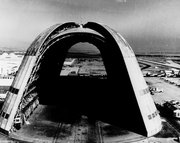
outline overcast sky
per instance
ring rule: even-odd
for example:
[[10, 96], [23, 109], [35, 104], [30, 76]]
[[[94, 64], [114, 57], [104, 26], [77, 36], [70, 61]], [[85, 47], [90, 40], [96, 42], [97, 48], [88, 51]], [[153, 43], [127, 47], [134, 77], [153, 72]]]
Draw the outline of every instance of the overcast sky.
[[133, 49], [138, 52], [141, 51], [159, 51], [157, 50], [165, 51], [163, 50], [175, 51], [180, 50], [180, 0], [0, 0], [0, 46], [21, 47], [27, 49], [30, 44], [37, 35], [48, 27], [57, 23], [62, 23], [66, 22], [73, 21], [80, 23], [85, 23], [88, 21], [93, 21], [101, 23], [109, 26], [119, 32], [130, 44]]

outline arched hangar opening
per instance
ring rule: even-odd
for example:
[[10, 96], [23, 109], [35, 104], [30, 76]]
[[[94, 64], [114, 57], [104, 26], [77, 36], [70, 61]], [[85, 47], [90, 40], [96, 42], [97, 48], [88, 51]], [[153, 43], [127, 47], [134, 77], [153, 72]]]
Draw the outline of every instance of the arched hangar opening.
[[[97, 24], [97, 23], [90, 22], [84, 25], [80, 25], [73, 23], [67, 23], [55, 26], [57, 28], [51, 28], [39, 35], [32, 44], [28, 50], [24, 58], [19, 71], [11, 87], [1, 112], [1, 128], [7, 131], [10, 130], [13, 123], [13, 119], [17, 114], [20, 111], [26, 112], [24, 108], [22, 110], [22, 104], [27, 102], [26, 97], [33, 97], [34, 95], [38, 97], [41, 104], [57, 105], [62, 110], [66, 110], [81, 115], [85, 115], [95, 120], [99, 120], [131, 130], [144, 135], [150, 136], [158, 132], [161, 127], [160, 119], [153, 101], [147, 89], [148, 88], [141, 72], [134, 54], [131, 48], [121, 35], [120, 35], [108, 27]], [[60, 76], [64, 61], [70, 48], [80, 42], [87, 42], [94, 45], [100, 51], [107, 75], [107, 77], [105, 78], [81, 76]], [[60, 110], [57, 114], [61, 116]], [[149, 117], [153, 114], [153, 118]]]
[[[119, 60], [120, 56], [115, 57], [116, 53], [110, 52], [106, 42], [104, 38], [94, 34], [90, 33], [71, 33], [66, 37], [61, 39], [54, 43], [51, 44], [47, 50], [43, 55], [43, 57], [40, 62], [40, 67], [36, 73], [40, 78], [34, 83], [35, 85], [37, 81], [37, 89], [39, 97], [40, 102], [46, 104], [55, 104], [59, 105], [59, 100], [67, 102], [61, 104], [63, 105], [70, 102], [70, 105], [81, 106], [84, 104], [87, 105], [87, 102], [85, 97], [89, 97], [88, 100], [89, 105], [93, 103], [94, 105], [101, 104], [103, 98], [108, 94], [115, 94], [115, 88], [117, 84], [118, 78], [120, 78], [120, 75], [118, 71], [121, 68], [117, 65], [121, 65], [122, 71], [121, 69], [121, 73], [127, 74], [126, 67], [122, 68], [124, 64], [117, 64]], [[99, 50], [102, 56], [107, 74], [107, 79], [102, 79], [97, 77], [77, 76], [60, 76], [60, 72], [61, 72], [64, 61], [67, 55], [67, 53], [70, 47], [79, 42], [88, 42], [96, 46]], [[48, 95], [52, 95], [54, 97], [50, 99]], [[59, 36], [57, 39], [53, 39], [55, 40], [59, 39]], [[102, 99], [99, 102], [98, 99]], [[123, 79], [121, 76], [121, 80]], [[92, 106], [88, 106], [92, 108]]]

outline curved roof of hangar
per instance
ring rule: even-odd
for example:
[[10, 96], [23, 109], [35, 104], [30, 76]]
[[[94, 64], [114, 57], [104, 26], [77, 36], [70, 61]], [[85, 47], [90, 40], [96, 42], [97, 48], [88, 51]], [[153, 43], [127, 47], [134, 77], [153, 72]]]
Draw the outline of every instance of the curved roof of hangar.
[[59, 31], [61, 32], [54, 37], [52, 38], [56, 38], [56, 37], [70, 33], [73, 33], [71, 34], [76, 33], [90, 33], [98, 35], [102, 37], [103, 37], [101, 34], [96, 31], [93, 30], [88, 28], [79, 27], [77, 28], [73, 28], [63, 31]]
[[[29, 48], [38, 49], [44, 44], [47, 42], [47, 43], [55, 38], [68, 34], [79, 33], [91, 33], [100, 36], [106, 40], [106, 35], [102, 34], [104, 33], [95, 29], [97, 28], [88, 27], [87, 24], [91, 23], [90, 21], [89, 23], [82, 25], [72, 22], [68, 22], [70, 23], [60, 24], [56, 24], [50, 27], [38, 35], [36, 39], [34, 41]], [[123, 57], [131, 57], [135, 56], [133, 51], [132, 49], [125, 39], [117, 32], [109, 27], [105, 25], [102, 25], [95, 23], [108, 32], [115, 41], [119, 47], [120, 50], [123, 55]]]

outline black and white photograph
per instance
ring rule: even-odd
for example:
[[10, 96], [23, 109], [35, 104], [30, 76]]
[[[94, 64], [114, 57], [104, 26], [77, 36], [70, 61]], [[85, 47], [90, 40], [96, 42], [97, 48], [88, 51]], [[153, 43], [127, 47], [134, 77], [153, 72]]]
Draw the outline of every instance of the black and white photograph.
[[0, 143], [180, 143], [180, 0], [0, 0]]

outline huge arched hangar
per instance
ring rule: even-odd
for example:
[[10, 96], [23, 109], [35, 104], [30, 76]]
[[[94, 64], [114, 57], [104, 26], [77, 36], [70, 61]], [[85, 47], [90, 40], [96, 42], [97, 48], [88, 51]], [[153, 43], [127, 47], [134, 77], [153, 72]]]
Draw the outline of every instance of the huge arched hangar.
[[[10, 132], [14, 123], [14, 118], [20, 114], [23, 114], [24, 119], [28, 118], [29, 100], [31, 98], [35, 102], [38, 96], [40, 103], [60, 104], [63, 109], [68, 104], [73, 111], [88, 115], [93, 118], [128, 129], [147, 136], [152, 136], [161, 130], [161, 120], [142, 74], [133, 51], [129, 45], [121, 35], [107, 26], [102, 25], [92, 22], [81, 25], [71, 22], [70, 23], [58, 24], [51, 27], [39, 35], [33, 42], [28, 49], [17, 74], [8, 93], [0, 114], [0, 127], [3, 132], [8, 133]], [[64, 61], [67, 53], [70, 47], [79, 42], [87, 42], [96, 46], [100, 52], [104, 63], [107, 74], [107, 79], [103, 80], [86, 78], [79, 78], [65, 79], [59, 76]], [[87, 92], [76, 92], [78, 91], [82, 91], [82, 89]]]

